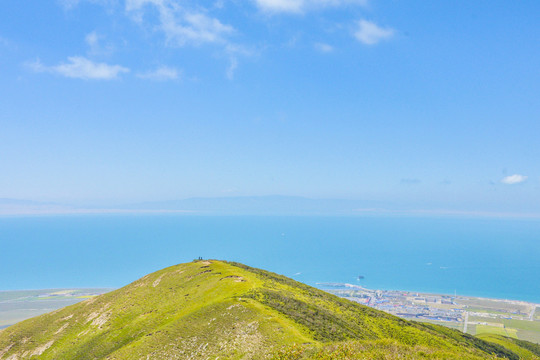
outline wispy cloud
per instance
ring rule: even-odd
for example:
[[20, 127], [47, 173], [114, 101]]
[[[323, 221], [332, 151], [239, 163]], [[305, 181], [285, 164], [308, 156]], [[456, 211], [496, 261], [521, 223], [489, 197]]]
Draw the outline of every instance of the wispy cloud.
[[318, 51], [322, 53], [330, 53], [334, 51], [333, 45], [332, 47], [331, 45], [324, 43], [315, 43], [314, 46], [314, 48]]
[[374, 23], [366, 20], [360, 20], [358, 23], [358, 27], [354, 34], [356, 39], [364, 44], [369, 45], [373, 45], [378, 43], [381, 41], [390, 39], [394, 35], [395, 31], [393, 29], [381, 27]]
[[87, 2], [100, 5], [110, 5], [116, 0], [57, 0], [57, 2], [60, 6], [66, 10], [71, 10], [78, 6], [79, 4], [83, 2]]
[[511, 185], [521, 183], [527, 180], [528, 176], [527, 176], [516, 174], [508, 176], [507, 176], [502, 179], [501, 182], [505, 184]]
[[231, 57], [230, 60], [229, 65], [226, 72], [226, 75], [229, 80], [233, 80], [235, 72], [238, 66], [238, 61], [236, 57]]
[[137, 76], [142, 79], [146, 79], [155, 81], [159, 81], [176, 80], [180, 78], [180, 71], [175, 68], [170, 67], [166, 66], [161, 66], [154, 70], [147, 72], [142, 73], [138, 73]]
[[77, 6], [79, 4], [80, 0], [58, 0], [58, 2], [63, 8], [68, 10], [73, 8]]
[[33, 71], [54, 73], [66, 77], [88, 80], [92, 79], [99, 80], [109, 80], [118, 78], [120, 74], [129, 72], [129, 69], [119, 65], [111, 65], [104, 63], [100, 63], [94, 62], [84, 57], [78, 56], [68, 57], [68, 62], [52, 66], [47, 66], [41, 63], [39, 59], [33, 62], [27, 64]]
[[99, 35], [96, 31], [92, 31], [85, 36], [85, 41], [89, 48], [88, 54], [93, 55], [110, 55], [114, 51], [114, 47], [110, 44], [103, 45], [101, 39], [102, 41], [103, 36]]
[[238, 67], [240, 57], [250, 57], [255, 56], [258, 52], [240, 45], [230, 43], [225, 46], [224, 51], [226, 56], [229, 60], [229, 65], [226, 71], [226, 76], [229, 80], [233, 80], [236, 70]]
[[357, 5], [364, 6], [367, 4], [367, 0], [254, 0], [258, 8], [263, 11], [269, 13], [302, 13], [310, 10], [314, 10], [329, 7], [336, 7], [348, 5]]
[[85, 40], [85, 41], [91, 49], [97, 47], [99, 44], [99, 38], [96, 32], [94, 31], [86, 35]]
[[302, 11], [304, 0], [255, 0], [256, 4], [261, 10], [271, 12], [282, 12], [297, 13]]
[[171, 0], [126, 0], [126, 11], [131, 14], [136, 21], [143, 23], [145, 16], [145, 12], [149, 10], [153, 7], [158, 12], [159, 22], [158, 28], [165, 34], [168, 44], [179, 46], [183, 46], [190, 43], [196, 45], [204, 43], [226, 43], [226, 37], [234, 32], [234, 27], [224, 24], [218, 19], [208, 16], [206, 13], [196, 10], [187, 9], [179, 3]]
[[[201, 7], [189, 8], [185, 4], [172, 0], [126, 0], [126, 12], [143, 27], [148, 25], [152, 28], [156, 28], [164, 34], [167, 46], [180, 47], [188, 45], [194, 45], [213, 44], [218, 47], [229, 60], [229, 64], [226, 70], [226, 77], [233, 80], [239, 57], [249, 55], [249, 52], [229, 39], [236, 32], [235, 28], [222, 22], [218, 19], [208, 15], [208, 10]], [[157, 13], [157, 24], [152, 22], [152, 13]]]
[[9, 44], [9, 41], [5, 38], [1, 36], [0, 37], [0, 46], [6, 46], [6, 48]]

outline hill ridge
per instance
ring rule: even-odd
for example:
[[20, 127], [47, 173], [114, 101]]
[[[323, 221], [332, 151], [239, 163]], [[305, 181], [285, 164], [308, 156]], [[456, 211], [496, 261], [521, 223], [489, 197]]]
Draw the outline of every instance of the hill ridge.
[[347, 356], [352, 359], [375, 354], [385, 354], [386, 358], [409, 358], [430, 358], [443, 359], [522, 358], [524, 353], [530, 359], [538, 358], [533, 351], [516, 343], [509, 344], [504, 338], [489, 342], [451, 329], [407, 321], [319, 290], [284, 276], [238, 263], [215, 260], [199, 260], [190, 263], [175, 265], [147, 275], [120, 289], [20, 323], [0, 331], [0, 360], [41, 359], [200, 359], [302, 359], [312, 358], [337, 359]]

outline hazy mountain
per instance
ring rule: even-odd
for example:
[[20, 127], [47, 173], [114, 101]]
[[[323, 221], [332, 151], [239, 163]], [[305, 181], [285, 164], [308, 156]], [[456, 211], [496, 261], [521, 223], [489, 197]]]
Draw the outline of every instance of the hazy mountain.
[[53, 202], [42, 202], [38, 201], [4, 198], [0, 198], [0, 215], [38, 214], [61, 213], [73, 212], [76, 208], [76, 207], [69, 205], [61, 204]]
[[137, 203], [119, 207], [125, 209], [150, 210], [165, 210], [188, 211], [217, 214], [281, 214], [285, 215], [294, 214], [334, 214], [338, 215], [347, 214], [352, 214], [367, 206], [372, 207], [381, 204], [374, 202], [368, 203], [364, 201], [340, 199], [312, 199], [303, 197], [287, 196], [279, 196], [274, 196], [219, 197], [211, 198], [190, 198], [181, 200]]

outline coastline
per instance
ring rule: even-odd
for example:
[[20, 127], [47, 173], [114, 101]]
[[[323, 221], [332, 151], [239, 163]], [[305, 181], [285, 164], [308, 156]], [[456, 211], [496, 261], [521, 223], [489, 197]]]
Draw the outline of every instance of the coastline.
[[319, 288], [336, 295], [367, 306], [410, 320], [433, 323], [456, 329], [472, 335], [485, 334], [496, 334], [536, 343], [540, 343], [540, 303], [519, 300], [487, 298], [470, 296], [394, 290], [378, 290], [368, 289], [357, 285], [336, 283], [319, 283]]

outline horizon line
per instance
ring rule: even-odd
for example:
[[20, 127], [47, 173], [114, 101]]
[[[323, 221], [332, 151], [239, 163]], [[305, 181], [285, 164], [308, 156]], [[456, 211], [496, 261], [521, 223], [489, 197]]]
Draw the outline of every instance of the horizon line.
[[531, 213], [507, 212], [464, 210], [436, 209], [412, 209], [408, 210], [380, 208], [360, 208], [338, 211], [330, 211], [326, 212], [322, 211], [271, 211], [267, 213], [256, 211], [251, 212], [234, 210], [225, 211], [221, 210], [200, 210], [178, 209], [129, 209], [107, 208], [61, 208], [45, 209], [27, 208], [25, 209], [0, 210], [0, 217], [21, 216], [51, 216], [74, 215], [106, 215], [167, 214], [190, 215], [237, 216], [348, 216], [377, 215], [383, 215], [396, 216], [400, 215], [407, 216], [441, 216], [445, 217], [494, 218], [535, 219], [540, 219], [540, 213]]

